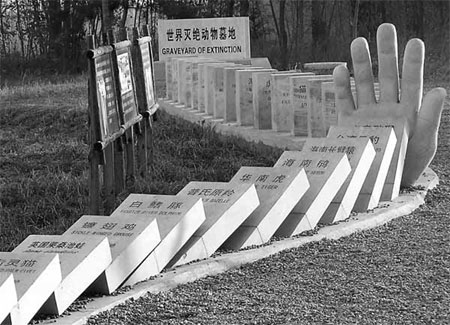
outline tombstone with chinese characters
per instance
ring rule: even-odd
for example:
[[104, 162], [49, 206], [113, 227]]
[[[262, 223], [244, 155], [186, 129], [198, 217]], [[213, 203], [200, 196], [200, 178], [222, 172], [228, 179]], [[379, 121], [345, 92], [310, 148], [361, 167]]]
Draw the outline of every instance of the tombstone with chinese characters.
[[311, 73], [303, 75], [290, 77], [289, 82], [292, 109], [294, 114], [293, 121], [293, 125], [292, 134], [296, 136], [301, 136], [305, 137], [308, 136], [308, 98], [307, 93], [308, 85], [307, 80], [311, 78], [319, 78], [322, 76], [317, 76]]
[[375, 150], [369, 137], [363, 138], [354, 138], [320, 138], [309, 139], [306, 141], [302, 151], [313, 152], [316, 150], [321, 150], [326, 153], [330, 159], [335, 155], [339, 156], [341, 152], [345, 152], [350, 163], [351, 171], [321, 218], [319, 223], [328, 224], [347, 219], [352, 211], [356, 201], [368, 174], [375, 157]]
[[342, 127], [332, 126], [329, 131], [328, 138], [338, 138], [342, 139], [358, 137], [363, 138], [370, 138], [375, 149], [376, 155], [368, 174], [353, 208], [354, 212], [364, 212], [370, 209], [377, 207], [381, 196], [382, 191], [393, 155], [396, 143], [396, 138], [394, 130], [390, 128], [360, 127]]
[[289, 78], [295, 76], [301, 76], [310, 75], [310, 73], [307, 74], [299, 72], [291, 72], [287, 73], [271, 74], [271, 108], [272, 130], [279, 132], [292, 132], [293, 128], [294, 115], [290, 100], [290, 87]]
[[15, 253], [38, 253], [51, 254], [58, 253], [60, 259], [62, 279], [60, 283], [54, 292], [41, 308], [41, 312], [47, 314], [62, 314], [98, 277], [108, 267], [112, 260], [108, 239], [105, 237], [98, 237], [75, 235], [30, 235], [12, 251]]
[[271, 110], [271, 77], [272, 71], [266, 72], [259, 72], [252, 75], [253, 94], [254, 118], [254, 127], [257, 129], [272, 129]]
[[260, 205], [250, 216], [233, 234], [224, 244], [223, 247], [229, 249], [238, 249], [248, 247], [254, 245], [260, 245], [268, 242], [278, 228], [302, 197], [310, 186], [304, 168], [283, 168], [261, 167], [242, 167], [231, 180], [230, 183], [237, 184], [250, 184], [254, 183], [260, 200]]
[[236, 109], [237, 121], [238, 125], [243, 126], [254, 126], [254, 113], [253, 90], [253, 81], [252, 77], [254, 72], [275, 72], [275, 69], [262, 69], [238, 70], [236, 72]]
[[389, 119], [365, 118], [357, 118], [353, 117], [344, 118], [339, 122], [340, 126], [344, 126], [351, 127], [356, 126], [386, 128], [394, 128], [395, 133], [397, 140], [394, 152], [380, 199], [382, 201], [390, 201], [398, 197], [400, 189], [401, 178], [402, 178], [404, 162], [406, 154], [406, 150], [408, 145], [408, 138], [406, 130], [406, 121], [403, 119], [395, 119], [397, 120]]
[[11, 315], [10, 317], [11, 312], [14, 312], [13, 309], [17, 304], [17, 299], [16, 288], [14, 282], [14, 277], [12, 273], [2, 272], [0, 274], [0, 324], [7, 323], [11, 323]]
[[212, 255], [234, 232], [250, 215], [259, 205], [259, 199], [254, 184], [237, 184], [213, 182], [191, 182], [177, 194], [202, 198], [205, 210], [206, 220], [177, 254], [170, 264], [173, 265], [181, 265], [199, 259], [203, 259]]
[[206, 64], [205, 69], [205, 95], [204, 93], [205, 99], [205, 110], [208, 115], [215, 116], [215, 108], [216, 94], [215, 90], [217, 86], [216, 85], [216, 68], [219, 67], [234, 66], [234, 63], [225, 62], [223, 63], [216, 63]]
[[191, 100], [190, 107], [193, 109], [197, 110], [199, 109], [198, 105], [199, 87], [199, 64], [208, 62], [211, 59], [201, 58], [197, 58], [196, 60], [192, 60], [190, 64], [191, 64], [191, 75], [192, 73], [191, 82], [191, 87], [190, 91], [191, 95]]
[[207, 85], [206, 84], [206, 68], [208, 64], [215, 63], [224, 63], [223, 61], [213, 60], [206, 62], [202, 62], [198, 64], [198, 110], [201, 112], [206, 112], [206, 100], [207, 100], [205, 96], [207, 90], [206, 89]]
[[225, 65], [227, 66], [218, 66], [214, 67], [214, 95], [213, 110], [213, 114], [214, 118], [219, 119], [224, 119], [230, 114], [226, 114], [227, 108], [226, 94], [230, 92], [226, 90], [225, 75], [225, 68], [236, 69], [240, 69], [245, 66], [236, 64], [231, 66]]
[[[11, 318], [12, 324], [28, 324], [60, 284], [62, 278], [61, 273], [60, 259], [57, 254], [21, 253], [9, 252], [11, 253], [0, 252], [0, 274], [10, 273], [14, 274], [15, 291], [17, 294], [17, 304], [15, 312], [11, 314]], [[0, 301], [7, 297], [0, 296]], [[3, 302], [0, 309], [4, 307]]]
[[322, 105], [321, 107], [322, 111], [322, 115], [324, 119], [323, 122], [323, 127], [327, 135], [329, 130], [330, 126], [337, 125], [338, 123], [338, 117], [336, 108], [334, 82], [323, 82], [321, 86], [322, 96]]
[[321, 84], [324, 82], [333, 80], [331, 75], [329, 76], [322, 76], [319, 78], [312, 78], [307, 80], [308, 114], [308, 137], [325, 137], [326, 135], [324, 117], [322, 113], [322, 95]]
[[112, 262], [108, 267], [95, 281], [89, 288], [88, 291], [105, 294], [109, 294], [116, 290], [143, 260], [150, 254], [160, 241], [160, 236], [156, 218], [152, 217], [136, 215], [131, 218], [100, 216], [82, 216], [64, 233], [68, 235], [97, 236], [104, 236], [108, 237], [111, 250]]
[[236, 94], [237, 93], [236, 82], [236, 71], [245, 69], [249, 70], [250, 69], [260, 69], [257, 67], [239, 65], [241, 66], [225, 67], [224, 72], [224, 97], [225, 103], [224, 122], [237, 122]]
[[334, 155], [330, 156], [328, 153], [315, 150], [315, 152], [305, 151], [285, 151], [274, 165], [275, 167], [294, 168], [304, 168], [310, 183], [310, 187], [280, 227], [275, 234], [276, 236], [287, 237], [299, 234], [305, 231], [314, 229], [344, 182], [351, 170], [346, 154], [342, 152], [338, 155]]
[[131, 219], [138, 215], [150, 218], [156, 218], [160, 234], [161, 241], [156, 247], [144, 260], [127, 279], [124, 284], [131, 285], [144, 280], [161, 272], [175, 255], [186, 243], [199, 228], [205, 220], [205, 214], [202, 199], [197, 197], [185, 196], [181, 196], [141, 194], [130, 194], [111, 215], [111, 217]]

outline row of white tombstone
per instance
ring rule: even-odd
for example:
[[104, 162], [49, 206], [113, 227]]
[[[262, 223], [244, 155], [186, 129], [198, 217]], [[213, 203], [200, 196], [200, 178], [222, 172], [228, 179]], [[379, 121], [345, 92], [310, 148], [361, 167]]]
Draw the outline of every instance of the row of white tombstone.
[[[215, 119], [223, 119], [224, 123], [235, 123], [239, 126], [252, 126], [257, 129], [271, 129], [278, 132], [289, 132], [294, 136], [325, 137], [331, 125], [337, 125], [337, 114], [335, 104], [334, 88], [331, 74], [323, 75], [317, 75], [312, 72], [300, 72], [295, 70], [285, 71], [279, 71], [272, 69], [268, 60], [264, 58], [243, 60], [228, 62], [196, 57], [185, 57], [168, 59], [165, 65], [166, 69], [166, 98], [183, 106], [208, 115]], [[324, 65], [309, 64], [310, 68], [314, 69], [327, 68], [330, 72], [332, 67], [344, 63], [335, 62]], [[352, 91], [356, 99], [356, 88], [352, 79]], [[377, 83], [375, 89], [377, 96], [379, 92]]]
[[[0, 252], [0, 323], [27, 324], [37, 313], [62, 314], [83, 292], [109, 294], [124, 285], [132, 285], [159, 273], [164, 269], [210, 257], [220, 248], [236, 250], [266, 243], [274, 237], [288, 237], [313, 229], [319, 224], [328, 224], [347, 219], [352, 211], [361, 212], [375, 208], [383, 197], [391, 200], [398, 195], [404, 150], [392, 126], [378, 121], [376, 126], [346, 127], [329, 126], [328, 137], [306, 139], [300, 150], [284, 152], [273, 167], [242, 167], [229, 182], [190, 182], [176, 195], [130, 194], [110, 216], [83, 216], [62, 235], [30, 235], [11, 252]], [[235, 110], [242, 122], [249, 118], [244, 111]], [[246, 89], [236, 76], [237, 94]], [[186, 83], [177, 82], [181, 89], [187, 89]], [[194, 96], [185, 95], [184, 103]], [[188, 92], [176, 91], [177, 96]], [[210, 95], [209, 91], [204, 93], [205, 99]], [[196, 101], [201, 102], [200, 91]], [[242, 73], [236, 70], [236, 75], [240, 77]], [[222, 110], [216, 106], [214, 113]]]

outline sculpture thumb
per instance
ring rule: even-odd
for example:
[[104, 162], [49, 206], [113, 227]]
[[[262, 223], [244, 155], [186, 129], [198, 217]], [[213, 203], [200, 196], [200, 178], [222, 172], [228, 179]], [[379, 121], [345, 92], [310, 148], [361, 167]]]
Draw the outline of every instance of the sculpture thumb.
[[442, 88], [436, 88], [427, 93], [423, 100], [422, 106], [418, 114], [418, 116], [412, 137], [409, 140], [405, 161], [404, 169], [401, 182], [402, 186], [410, 186], [414, 184], [431, 162], [437, 150], [438, 138], [438, 133], [444, 101], [446, 94], [446, 90]]

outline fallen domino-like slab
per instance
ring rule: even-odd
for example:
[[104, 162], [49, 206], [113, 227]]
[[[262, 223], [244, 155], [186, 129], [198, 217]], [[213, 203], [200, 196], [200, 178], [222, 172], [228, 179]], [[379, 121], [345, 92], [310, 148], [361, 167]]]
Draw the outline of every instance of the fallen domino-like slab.
[[111, 250], [112, 262], [106, 269], [90, 286], [88, 290], [90, 292], [109, 294], [115, 291], [160, 242], [160, 235], [156, 219], [155, 217], [150, 217], [137, 215], [132, 217], [83, 216], [76, 221], [63, 235], [102, 236], [107, 236]]
[[229, 183], [238, 184], [250, 184], [254, 183], [260, 200], [260, 205], [250, 216], [233, 234], [224, 244], [223, 247], [229, 249], [239, 249], [255, 245], [260, 245], [268, 242], [281, 224], [299, 201], [310, 186], [304, 168], [286, 168], [282, 167], [278, 168], [266, 167], [241, 167]]
[[345, 152], [335, 155], [330, 156], [325, 152], [293, 151], [285, 151], [274, 165], [275, 167], [304, 168], [310, 184], [310, 188], [296, 205], [292, 211], [276, 232], [275, 235], [281, 237], [289, 237], [307, 231], [314, 229], [323, 215], [332, 200], [338, 192], [351, 170], [350, 164]]
[[314, 152], [314, 151], [327, 153], [329, 157], [345, 152], [350, 163], [351, 171], [319, 221], [322, 224], [329, 224], [347, 219], [352, 211], [356, 201], [368, 174], [375, 156], [375, 150], [370, 139], [368, 137], [364, 138], [318, 138], [308, 139], [304, 145], [302, 151]]
[[201, 198], [186, 196], [138, 194], [130, 194], [111, 215], [111, 217], [132, 218], [139, 215], [151, 218], [155, 217], [157, 221], [160, 235], [161, 241], [125, 281], [123, 285], [131, 285], [144, 280], [161, 272], [175, 255], [186, 243], [205, 220], [205, 214], [203, 204]]
[[354, 212], [364, 212], [372, 209], [378, 206], [383, 188], [392, 159], [396, 143], [396, 137], [393, 128], [359, 127], [344, 127], [332, 126], [329, 131], [328, 137], [339, 138], [346, 138], [363, 137], [370, 138], [375, 149], [376, 155], [365, 181], [360, 192], [353, 208]]
[[205, 211], [206, 220], [177, 254], [168, 266], [185, 264], [192, 261], [209, 257], [223, 244], [260, 204], [256, 189], [253, 184], [235, 184], [219, 182], [190, 182], [177, 194], [202, 198]]
[[[13, 309], [17, 304], [17, 296], [13, 273], [5, 272], [1, 271], [1, 264], [0, 267], [0, 324], [7, 323], [12, 323], [11, 312], [14, 312]], [[2, 266], [4, 262], [3, 261]]]
[[[15, 292], [17, 293], [17, 305], [12, 311], [10, 320], [12, 324], [28, 324], [39, 311], [44, 304], [57, 288], [60, 284], [62, 278], [61, 271], [60, 260], [58, 254], [52, 253], [47, 254], [33, 253], [0, 252], [0, 273], [12, 273], [14, 276]], [[0, 295], [0, 300], [10, 298]], [[8, 304], [7, 302], [0, 306], [0, 308]]]
[[55, 314], [60, 315], [86, 290], [110, 264], [112, 260], [108, 239], [105, 237], [99, 237], [72, 235], [30, 235], [12, 251], [15, 253], [36, 253], [51, 254], [58, 253], [60, 259], [62, 279], [54, 292], [41, 308], [41, 312], [45, 314]]

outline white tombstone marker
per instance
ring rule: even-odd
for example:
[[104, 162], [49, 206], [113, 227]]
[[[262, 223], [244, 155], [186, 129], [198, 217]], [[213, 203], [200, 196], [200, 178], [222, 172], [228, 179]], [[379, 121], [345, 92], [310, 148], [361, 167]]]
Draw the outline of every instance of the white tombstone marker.
[[331, 75], [329, 76], [322, 76], [319, 78], [308, 79], [307, 95], [308, 99], [308, 137], [325, 137], [326, 135], [324, 117], [322, 114], [322, 95], [321, 84], [326, 81], [332, 81], [333, 79]]
[[293, 112], [293, 127], [292, 134], [296, 136], [301, 136], [305, 137], [308, 136], [308, 102], [307, 91], [308, 85], [307, 80], [311, 78], [320, 78], [320, 76], [317, 76], [311, 73], [306, 74], [298, 76], [300, 75], [293, 76], [289, 78], [289, 86], [290, 100], [292, 108], [291, 109]]
[[376, 155], [362, 188], [354, 205], [353, 211], [358, 212], [365, 212], [378, 206], [383, 188], [385, 182], [396, 144], [396, 138], [394, 130], [390, 128], [352, 127], [342, 127], [332, 126], [329, 131], [328, 138], [341, 138], [341, 139], [358, 137], [365, 138], [370, 138], [375, 149]]
[[257, 129], [272, 129], [271, 106], [271, 77], [272, 72], [259, 72], [252, 75], [253, 91], [254, 120], [254, 127]]
[[292, 132], [293, 128], [294, 114], [291, 102], [289, 77], [298, 76], [312, 75], [311, 73], [287, 72], [285, 73], [277, 73], [271, 75], [271, 98], [272, 130], [279, 132]]
[[212, 255], [234, 232], [251, 214], [260, 205], [256, 187], [252, 184], [236, 184], [216, 182], [191, 182], [177, 194], [202, 198], [205, 210], [206, 220], [177, 254], [170, 264], [179, 265], [184, 264], [199, 259], [203, 259]]
[[254, 114], [253, 91], [253, 81], [252, 76], [255, 71], [266, 72], [275, 72], [275, 69], [262, 69], [236, 70], [236, 109], [237, 121], [238, 125], [243, 126], [254, 126]]
[[12, 273], [0, 271], [0, 323], [2, 324], [7, 322], [11, 323], [10, 313], [11, 313], [13, 309], [17, 304], [17, 297], [16, 288], [14, 282], [14, 277]]
[[224, 72], [224, 95], [225, 103], [224, 122], [237, 122], [237, 118], [236, 95], [237, 91], [236, 84], [236, 71], [241, 70], [258, 69], [262, 68], [249, 66], [241, 65], [243, 66], [225, 67]]
[[[59, 285], [62, 279], [60, 261], [58, 254], [21, 253], [13, 252], [0, 252], [0, 274], [8, 273], [12, 273], [14, 277], [15, 290], [17, 294], [17, 302], [16, 311], [11, 316], [12, 324], [28, 324], [37, 313]], [[0, 301], [2, 297], [0, 294]]]
[[242, 167], [231, 180], [230, 183], [239, 184], [249, 184], [254, 183], [260, 200], [260, 205], [240, 227], [233, 234], [224, 244], [223, 247], [229, 249], [238, 249], [248, 247], [254, 245], [260, 245], [268, 242], [278, 228], [302, 197], [309, 187], [309, 183], [305, 171], [301, 168], [283, 168], [261, 167]]
[[175, 255], [186, 243], [202, 224], [205, 220], [205, 214], [203, 204], [201, 198], [186, 196], [139, 194], [130, 194], [111, 215], [111, 217], [132, 218], [139, 215], [151, 218], [156, 217], [159, 229], [161, 241], [156, 247], [127, 279], [123, 285], [131, 285], [135, 284], [161, 272]]
[[108, 267], [112, 260], [108, 239], [105, 237], [98, 237], [75, 235], [30, 235], [12, 251], [20, 253], [40, 253], [51, 254], [58, 253], [60, 261], [61, 267], [62, 280], [54, 292], [42, 307], [41, 312], [48, 314], [62, 314], [98, 277]]
[[345, 120], [340, 123], [343, 126], [360, 126], [367, 127], [390, 128], [394, 128], [395, 133], [397, 140], [395, 149], [381, 196], [381, 201], [390, 201], [398, 197], [400, 191], [400, 187], [407, 147], [408, 145], [408, 137], [405, 129], [406, 121], [401, 119], [394, 120], [390, 119], [371, 119], [367, 118], [361, 119], [352, 118], [348, 121]]
[[311, 230], [315, 228], [319, 222], [327, 208], [345, 181], [351, 170], [350, 164], [344, 151], [337, 155], [330, 155], [325, 152], [319, 152], [319, 148], [313, 148], [315, 152], [307, 151], [285, 151], [274, 165], [275, 167], [304, 168], [311, 186], [280, 227], [275, 234], [276, 236], [287, 237], [299, 234], [305, 231]]
[[334, 82], [323, 82], [321, 86], [322, 94], [322, 116], [324, 117], [323, 124], [323, 128], [325, 129], [325, 133], [328, 134], [329, 127], [334, 125], [338, 125], [338, 116], [335, 101], [335, 95]]
[[83, 216], [76, 221], [64, 234], [71, 235], [94, 236], [104, 236], [108, 237], [111, 250], [112, 262], [108, 267], [95, 281], [89, 288], [90, 292], [109, 294], [116, 290], [125, 280], [151, 252], [160, 243], [160, 236], [156, 218], [138, 215], [131, 217], [87, 216]]
[[319, 222], [323, 224], [329, 224], [335, 222], [344, 220], [348, 218], [353, 210], [354, 206], [374, 160], [376, 153], [371, 141], [368, 137], [364, 138], [330, 138], [310, 139], [306, 141], [302, 151], [308, 151], [312, 152], [313, 148], [319, 148], [326, 151], [329, 156], [337, 155], [341, 152], [345, 151], [351, 167], [351, 171], [344, 183], [324, 213]]
[[206, 64], [205, 69], [205, 75], [204, 79], [205, 86], [204, 91], [205, 89], [204, 99], [205, 97], [205, 112], [209, 115], [214, 116], [215, 88], [216, 88], [215, 81], [216, 81], [215, 74], [215, 67], [235, 66], [233, 65], [235, 64], [227, 62], [221, 63], [210, 63]]

